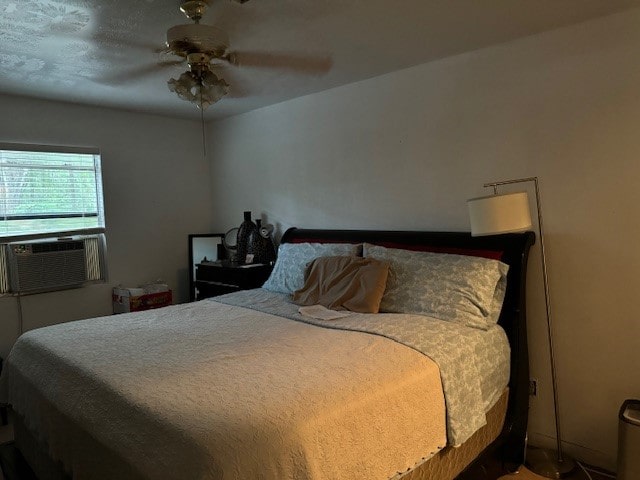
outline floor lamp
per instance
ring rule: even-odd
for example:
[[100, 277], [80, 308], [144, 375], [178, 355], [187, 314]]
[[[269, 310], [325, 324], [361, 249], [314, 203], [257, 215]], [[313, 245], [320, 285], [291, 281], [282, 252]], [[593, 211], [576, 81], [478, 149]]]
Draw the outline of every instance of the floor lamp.
[[576, 467], [575, 461], [563, 455], [558, 406], [558, 397], [556, 377], [555, 358], [554, 354], [550, 302], [540, 197], [537, 177], [524, 178], [483, 184], [485, 188], [492, 187], [494, 191], [493, 195], [471, 199], [467, 201], [469, 212], [472, 236], [477, 236], [528, 231], [532, 226], [528, 196], [526, 192], [498, 194], [497, 186], [533, 182], [535, 186], [536, 203], [539, 233], [546, 309], [547, 331], [549, 346], [553, 394], [557, 449], [555, 451], [538, 448], [527, 448], [525, 465], [536, 474], [549, 478], [556, 479], [564, 478], [572, 474]]

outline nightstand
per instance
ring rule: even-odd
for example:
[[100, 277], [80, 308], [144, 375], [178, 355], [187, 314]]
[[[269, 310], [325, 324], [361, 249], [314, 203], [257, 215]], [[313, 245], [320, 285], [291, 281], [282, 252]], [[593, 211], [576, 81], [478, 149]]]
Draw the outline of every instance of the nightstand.
[[273, 266], [266, 264], [234, 264], [224, 260], [213, 262], [202, 262], [196, 265], [195, 283], [196, 295], [196, 300], [200, 300], [206, 298], [242, 290], [257, 288], [261, 287], [271, 273]]

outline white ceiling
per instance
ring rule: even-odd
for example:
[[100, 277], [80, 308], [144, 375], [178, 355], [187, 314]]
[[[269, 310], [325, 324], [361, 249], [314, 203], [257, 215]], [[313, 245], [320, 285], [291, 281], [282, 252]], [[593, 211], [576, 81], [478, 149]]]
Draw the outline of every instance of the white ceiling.
[[[228, 32], [232, 50], [251, 53], [262, 62], [262, 66], [221, 67], [220, 73], [232, 87], [231, 94], [205, 111], [208, 119], [221, 118], [436, 59], [560, 27], [639, 6], [640, 0], [254, 0], [241, 4], [226, 0], [210, 0], [210, 7], [202, 22], [216, 26]], [[155, 67], [168, 56], [155, 52], [164, 46], [166, 30], [173, 25], [191, 22], [178, 11], [179, 0], [0, 0], [0, 92], [199, 119], [199, 111], [191, 104], [181, 100], [168, 90], [166, 82], [186, 69], [186, 65]]]

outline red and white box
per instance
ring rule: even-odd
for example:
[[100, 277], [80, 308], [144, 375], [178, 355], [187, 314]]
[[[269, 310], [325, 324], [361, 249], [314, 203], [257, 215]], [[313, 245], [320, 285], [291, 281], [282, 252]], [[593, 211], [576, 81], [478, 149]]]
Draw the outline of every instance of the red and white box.
[[130, 288], [119, 286], [113, 288], [112, 299], [114, 314], [141, 311], [164, 307], [172, 304], [172, 292], [166, 284], [152, 284], [136, 288]]

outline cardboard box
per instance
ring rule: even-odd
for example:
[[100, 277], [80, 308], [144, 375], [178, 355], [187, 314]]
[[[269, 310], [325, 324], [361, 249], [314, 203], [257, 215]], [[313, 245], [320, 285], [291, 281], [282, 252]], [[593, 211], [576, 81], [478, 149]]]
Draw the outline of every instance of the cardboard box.
[[172, 292], [167, 286], [165, 290], [155, 284], [152, 293], [148, 293], [150, 290], [143, 288], [131, 288], [117, 287], [113, 288], [112, 300], [113, 304], [113, 314], [121, 313], [141, 311], [164, 307], [172, 304]]

